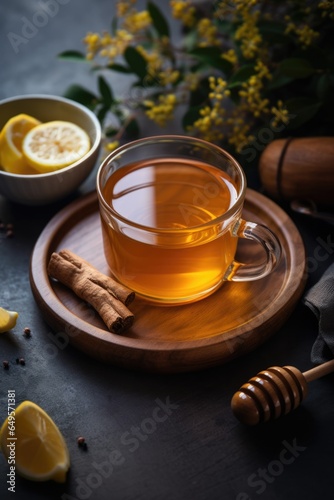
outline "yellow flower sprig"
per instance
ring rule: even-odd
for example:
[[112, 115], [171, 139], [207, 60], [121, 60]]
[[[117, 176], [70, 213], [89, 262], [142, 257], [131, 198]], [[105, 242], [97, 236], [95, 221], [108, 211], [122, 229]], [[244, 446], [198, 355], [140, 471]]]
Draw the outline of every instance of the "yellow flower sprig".
[[[231, 148], [232, 152], [241, 152], [244, 147], [256, 139], [256, 132], [261, 126], [272, 127], [271, 136], [289, 131], [290, 116], [295, 116], [294, 125], [301, 126], [313, 117], [334, 91], [334, 85], [331, 67], [332, 56], [326, 44], [326, 36], [333, 31], [334, 0], [305, 1], [291, 0], [283, 4], [269, 0], [265, 3], [258, 0], [221, 0], [199, 4], [191, 0], [169, 0], [170, 14], [166, 17], [156, 1], [150, 0], [145, 8], [139, 8], [137, 0], [117, 0], [115, 7], [116, 14], [110, 31], [87, 33], [83, 40], [85, 48], [84, 58], [92, 63], [96, 69], [118, 71], [130, 75], [133, 88], [119, 96], [115, 96], [112, 87], [112, 79], [108, 80], [107, 76], [99, 76], [99, 97], [79, 88], [79, 95], [97, 114], [102, 122], [106, 123], [110, 116], [116, 125], [109, 128], [107, 150], [113, 150], [131, 130], [138, 130], [138, 119], [142, 113], [160, 127], [165, 127], [179, 115], [175, 112], [182, 107], [186, 110], [182, 118], [185, 132]], [[168, 18], [181, 28], [177, 44], [173, 41]]]
[[192, 5], [190, 0], [171, 0], [170, 4], [172, 16], [176, 19], [180, 20], [184, 26], [188, 27], [192, 27], [196, 23], [196, 19], [195, 15], [196, 11], [195, 7]]
[[145, 112], [146, 116], [156, 123], [158, 126], [164, 127], [168, 121], [169, 121], [173, 118], [175, 109], [177, 104], [177, 98], [175, 94], [168, 94], [166, 95], [160, 95], [156, 101], [150, 100], [145, 100], [144, 105], [146, 109]]
[[226, 113], [225, 101], [230, 97], [230, 91], [227, 87], [227, 82], [221, 77], [210, 76], [208, 80], [210, 91], [208, 95], [211, 104], [202, 108], [199, 113], [199, 117], [188, 130], [191, 132], [199, 132], [200, 136], [206, 140], [214, 143], [221, 141], [224, 137], [223, 126]]

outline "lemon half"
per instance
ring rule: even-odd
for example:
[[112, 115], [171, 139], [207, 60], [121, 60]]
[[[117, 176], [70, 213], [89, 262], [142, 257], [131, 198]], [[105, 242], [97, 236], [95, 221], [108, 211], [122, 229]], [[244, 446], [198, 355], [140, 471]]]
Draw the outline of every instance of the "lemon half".
[[63, 168], [77, 161], [85, 155], [90, 150], [90, 139], [87, 133], [80, 127], [72, 122], [62, 121], [50, 121], [37, 126], [28, 132], [23, 141], [22, 149], [28, 163], [33, 168], [41, 173], [45, 173]]
[[24, 478], [35, 481], [40, 481], [53, 480], [57, 482], [65, 482], [67, 472], [70, 466], [70, 459], [68, 449], [65, 441], [60, 431], [52, 419], [44, 410], [34, 403], [30, 401], [24, 401], [17, 407], [5, 421], [2, 426], [0, 432], [0, 448], [8, 460], [12, 453], [15, 457], [15, 466], [18, 473]]
[[10, 311], [0, 307], [0, 333], [3, 333], [8, 331], [15, 327], [17, 321], [18, 315], [18, 313], [14, 311]]
[[5, 171], [17, 174], [36, 174], [37, 172], [28, 163], [22, 152], [22, 147], [23, 139], [30, 130], [40, 124], [41, 122], [30, 115], [24, 114], [19, 114], [8, 120], [2, 129], [0, 135], [0, 164]]

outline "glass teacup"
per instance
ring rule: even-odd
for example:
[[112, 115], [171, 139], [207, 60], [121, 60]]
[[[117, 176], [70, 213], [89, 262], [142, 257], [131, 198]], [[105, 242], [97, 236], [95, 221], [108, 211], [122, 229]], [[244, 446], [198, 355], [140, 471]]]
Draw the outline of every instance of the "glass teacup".
[[[118, 148], [105, 159], [99, 169], [97, 177], [97, 188], [100, 210], [105, 256], [111, 271], [116, 279], [153, 303], [164, 305], [183, 304], [196, 301], [211, 294], [226, 281], [243, 281], [259, 279], [267, 275], [276, 267], [281, 255], [280, 243], [271, 230], [263, 225], [243, 220], [241, 216], [246, 192], [246, 178], [241, 166], [230, 154], [219, 147], [199, 139], [182, 136], [169, 135], [150, 137], [132, 142]], [[235, 257], [239, 238], [247, 238], [255, 241], [265, 249], [263, 262], [251, 264], [236, 262]]]

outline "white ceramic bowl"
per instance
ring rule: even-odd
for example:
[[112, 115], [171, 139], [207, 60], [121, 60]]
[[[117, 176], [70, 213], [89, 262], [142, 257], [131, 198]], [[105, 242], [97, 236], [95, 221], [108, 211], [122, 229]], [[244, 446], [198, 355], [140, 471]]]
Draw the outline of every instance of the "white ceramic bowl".
[[71, 100], [60, 97], [47, 95], [24, 95], [10, 98], [0, 101], [0, 130], [10, 118], [18, 114], [23, 113], [30, 115], [43, 122], [54, 120], [70, 121], [82, 127], [88, 134], [91, 140], [91, 147], [89, 152], [78, 161], [60, 170], [44, 174], [28, 175], [14, 174], [3, 171], [0, 167], [0, 194], [13, 201], [27, 205], [43, 205], [54, 202], [68, 195], [80, 186], [92, 171], [98, 158], [101, 140], [101, 126], [94, 113], [82, 105]]

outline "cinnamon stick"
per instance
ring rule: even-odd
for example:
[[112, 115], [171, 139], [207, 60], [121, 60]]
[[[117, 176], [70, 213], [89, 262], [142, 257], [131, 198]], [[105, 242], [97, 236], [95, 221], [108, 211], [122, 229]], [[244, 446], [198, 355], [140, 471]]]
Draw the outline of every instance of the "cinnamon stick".
[[62, 250], [58, 253], [52, 253], [48, 266], [48, 272], [49, 276], [56, 279], [69, 288], [80, 298], [90, 304], [98, 313], [110, 331], [118, 333], [133, 325], [134, 315], [127, 307], [133, 300], [135, 296], [134, 292], [130, 290], [116, 281], [100, 272], [86, 261], [69, 250]]

